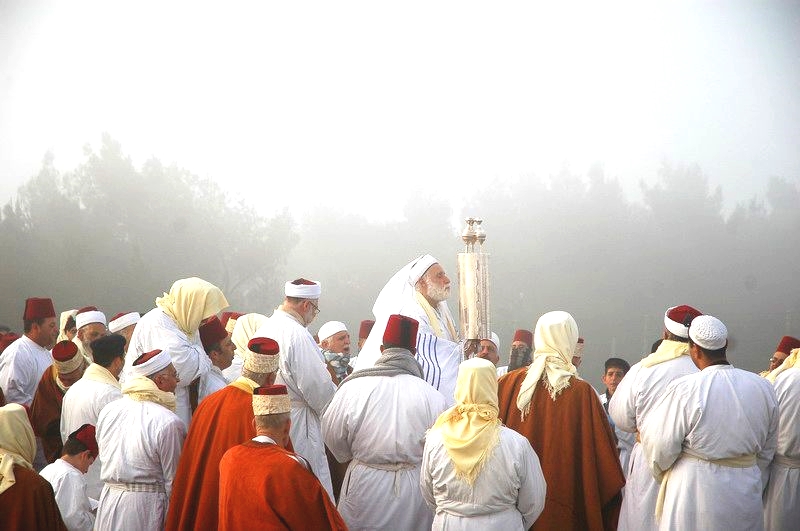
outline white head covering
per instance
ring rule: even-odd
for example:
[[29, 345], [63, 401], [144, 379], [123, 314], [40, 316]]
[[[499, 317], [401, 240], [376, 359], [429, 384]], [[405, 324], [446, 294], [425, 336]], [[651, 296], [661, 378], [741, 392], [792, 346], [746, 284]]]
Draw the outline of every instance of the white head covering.
[[288, 392], [285, 386], [280, 384], [256, 388], [253, 394], [252, 403], [254, 415], [258, 416], [274, 414], [287, 413], [291, 412], [291, 401], [288, 395]]
[[709, 315], [702, 315], [693, 319], [689, 327], [689, 336], [694, 343], [707, 350], [717, 350], [723, 348], [727, 343], [727, 329], [723, 323], [718, 319]]
[[[404, 306], [414, 300], [416, 291], [415, 286], [417, 282], [432, 265], [439, 263], [437, 259], [430, 255], [426, 254], [418, 257], [407, 264], [391, 277], [379, 294], [373, 307], [373, 314], [375, 318], [375, 323], [367, 339], [359, 352], [356, 369], [371, 367], [380, 356], [380, 347], [390, 314], [400, 314]], [[446, 301], [440, 301], [436, 307], [442, 314], [452, 318]]]
[[79, 329], [86, 325], [94, 323], [98, 323], [105, 326], [107, 322], [106, 317], [103, 312], [95, 310], [75, 314], [76, 328]]
[[70, 316], [74, 318], [77, 313], [77, 309], [73, 309], [71, 310], [63, 311], [60, 315], [59, 330], [59, 334], [56, 341], [57, 343], [64, 340], [69, 339], [64, 331], [67, 321]]
[[133, 378], [142, 376], [146, 377], [154, 374], [166, 368], [172, 361], [170, 356], [167, 351], [162, 350], [157, 354], [140, 365], [131, 365], [129, 372], [129, 376]]
[[134, 325], [139, 321], [141, 317], [138, 312], [130, 312], [110, 321], [108, 325], [108, 328], [111, 333], [115, 333], [120, 331], [129, 326]]
[[499, 353], [500, 349], [500, 342], [499, 337], [495, 332], [491, 332], [491, 337], [489, 338], [482, 338], [485, 340], [491, 341], [495, 346], [497, 349]]
[[255, 336], [255, 332], [266, 322], [267, 318], [264, 314], [250, 313], [239, 317], [237, 319], [231, 335], [231, 339], [235, 346], [235, 354], [243, 360], [247, 357], [250, 352], [247, 346], [250, 340]]
[[534, 333], [534, 351], [532, 355], [532, 361], [528, 368], [517, 398], [517, 406], [521, 412], [523, 417], [529, 413], [531, 400], [540, 380], [545, 376], [545, 384], [552, 399], [555, 400], [558, 394], [569, 386], [569, 378], [577, 375], [577, 370], [571, 362], [579, 334], [577, 325], [573, 317], [569, 313], [562, 311], [553, 311], [542, 315], [537, 322]]
[[10, 488], [17, 482], [13, 470], [14, 464], [31, 469], [36, 450], [36, 444], [33, 431], [24, 407], [14, 402], [0, 408], [0, 493]]
[[311, 280], [312, 284], [294, 284], [290, 281], [285, 282], [285, 294], [287, 297], [291, 297], [307, 299], [318, 299], [321, 294], [321, 284], [317, 281]]
[[344, 323], [337, 321], [329, 321], [322, 325], [319, 330], [318, 337], [320, 341], [327, 339], [335, 334], [343, 331], [347, 331], [347, 327]]

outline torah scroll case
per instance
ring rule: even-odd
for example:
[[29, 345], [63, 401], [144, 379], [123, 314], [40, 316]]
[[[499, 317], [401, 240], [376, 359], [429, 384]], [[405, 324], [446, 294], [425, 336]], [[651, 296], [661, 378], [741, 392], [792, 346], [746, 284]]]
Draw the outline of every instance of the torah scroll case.
[[466, 219], [467, 224], [462, 233], [462, 239], [466, 245], [465, 250], [457, 255], [459, 294], [459, 311], [461, 338], [468, 340], [478, 340], [490, 337], [491, 331], [489, 295], [489, 254], [484, 252], [482, 246], [487, 236], [481, 225], [483, 219], [471, 218]]

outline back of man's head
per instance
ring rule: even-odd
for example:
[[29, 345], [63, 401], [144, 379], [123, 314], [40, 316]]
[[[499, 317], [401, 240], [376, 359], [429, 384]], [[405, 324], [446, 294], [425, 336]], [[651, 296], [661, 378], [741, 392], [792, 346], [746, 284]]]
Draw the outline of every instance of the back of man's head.
[[94, 362], [103, 367], [108, 368], [116, 358], [120, 358], [124, 357], [124, 349], [126, 341], [124, 337], [116, 334], [111, 334], [99, 338], [93, 341], [90, 345]]

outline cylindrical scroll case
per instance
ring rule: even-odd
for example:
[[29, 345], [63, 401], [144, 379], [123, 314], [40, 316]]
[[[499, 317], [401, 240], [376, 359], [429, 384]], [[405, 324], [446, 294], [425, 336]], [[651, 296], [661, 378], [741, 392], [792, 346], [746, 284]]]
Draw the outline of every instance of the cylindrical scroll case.
[[458, 253], [457, 257], [458, 269], [459, 297], [459, 307], [461, 334], [462, 339], [481, 339], [490, 337], [491, 332], [489, 298], [489, 278], [488, 261], [489, 257], [487, 253], [479, 252], [475, 253]]

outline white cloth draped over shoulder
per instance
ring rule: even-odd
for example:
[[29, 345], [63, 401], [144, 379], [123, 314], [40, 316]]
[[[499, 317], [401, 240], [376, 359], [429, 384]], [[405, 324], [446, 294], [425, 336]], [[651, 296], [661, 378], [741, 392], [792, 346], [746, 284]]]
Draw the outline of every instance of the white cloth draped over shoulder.
[[254, 337], [269, 337], [279, 344], [279, 369], [275, 384], [286, 384], [292, 406], [290, 435], [295, 452], [306, 458], [310, 463], [314, 473], [328, 492], [332, 500], [334, 499], [332, 483], [321, 432], [320, 420], [337, 388], [332, 381], [321, 352], [313, 338], [304, 325], [295, 316], [280, 309], [276, 309], [272, 316], [256, 331]]
[[366, 376], [352, 379], [343, 384], [336, 393], [323, 418], [323, 432], [325, 443], [339, 462], [351, 461], [345, 476], [338, 506], [339, 511], [350, 529], [387, 529], [406, 530], [429, 529], [434, 515], [424, 502], [419, 487], [420, 471], [425, 433], [446, 408], [445, 398], [420, 378], [407, 374], [399, 374], [394, 376]]
[[[711, 365], [701, 371], [673, 381], [659, 399], [640, 427], [643, 455], [654, 477], [661, 478], [668, 471], [665, 479], [663, 509], [658, 526], [661, 530], [684, 529], [763, 529], [763, 512], [762, 495], [768, 475], [768, 468], [775, 452], [778, 422], [778, 405], [774, 390], [766, 380], [754, 374], [726, 365]], [[750, 464], [744, 463], [749, 455]]]
[[86, 481], [83, 474], [71, 464], [59, 458], [41, 470], [40, 475], [52, 485], [57, 503], [64, 523], [69, 531], [91, 531], [94, 526], [95, 518], [90, 501], [86, 493]]
[[[645, 368], [641, 361], [633, 365], [618, 386], [609, 403], [608, 410], [616, 428], [631, 433], [637, 432], [658, 399], [673, 380], [698, 371], [688, 354], [688, 344], [665, 339], [658, 348], [659, 358], [669, 359]], [[630, 454], [625, 492], [622, 503], [618, 526], [619, 531], [636, 531], [656, 528], [655, 509], [660, 485], [655, 480], [642, 453], [642, 445], [636, 442]]]
[[[423, 255], [410, 262], [391, 277], [378, 296], [373, 307], [375, 323], [367, 339], [358, 354], [355, 370], [372, 367], [380, 356], [380, 348], [389, 316], [393, 314], [398, 314], [414, 318], [419, 322], [416, 349], [416, 358], [422, 368], [424, 379], [445, 396], [449, 407], [455, 403], [453, 396], [459, 364], [463, 361], [463, 346], [458, 338], [454, 320], [446, 301], [442, 301], [433, 309], [440, 324], [432, 323], [428, 315], [417, 300], [415, 285], [428, 268], [439, 262], [430, 255]], [[445, 324], [449, 322], [453, 324], [452, 328]]]
[[97, 440], [103, 465], [101, 477], [105, 484], [103, 488], [97, 513], [96, 530], [119, 531], [163, 530], [165, 522], [169, 498], [183, 443], [186, 436], [186, 426], [176, 415], [167, 408], [153, 402], [134, 400], [127, 396], [104, 407], [100, 415], [97, 426]]
[[765, 496], [764, 518], [766, 530], [795, 531], [800, 523], [800, 367], [794, 367], [783, 371], [776, 377], [774, 387], [780, 408], [776, 454], [771, 466], [768, 487]]

